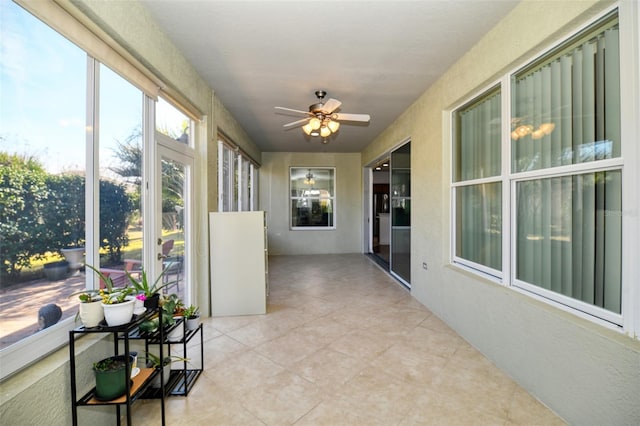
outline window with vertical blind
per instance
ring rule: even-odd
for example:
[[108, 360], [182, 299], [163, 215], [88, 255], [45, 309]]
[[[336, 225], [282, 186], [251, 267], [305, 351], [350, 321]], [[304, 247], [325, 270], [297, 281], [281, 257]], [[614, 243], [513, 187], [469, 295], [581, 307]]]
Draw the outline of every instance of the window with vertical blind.
[[[452, 199], [453, 211], [452, 258], [454, 262], [502, 279], [504, 285], [510, 285], [618, 325], [622, 325], [622, 211], [623, 167], [621, 131], [620, 56], [617, 12], [602, 19], [541, 57], [501, 81], [509, 86], [510, 99], [505, 103], [499, 87], [491, 89], [453, 111]], [[510, 124], [509, 135], [504, 125], [507, 120]], [[506, 112], [500, 105], [508, 105]], [[502, 247], [509, 240], [509, 247]]]
[[500, 276], [502, 260], [502, 239], [501, 142], [501, 90], [495, 87], [454, 112], [454, 172], [455, 227], [455, 250], [454, 257], [458, 262], [472, 266], [494, 275]]
[[620, 68], [618, 22], [614, 15], [596, 25], [526, 69], [512, 76], [511, 120], [514, 125], [511, 137], [511, 160], [515, 186], [514, 285], [563, 302], [585, 311], [615, 321], [608, 313], [621, 314], [622, 214], [622, 168], [620, 126]]

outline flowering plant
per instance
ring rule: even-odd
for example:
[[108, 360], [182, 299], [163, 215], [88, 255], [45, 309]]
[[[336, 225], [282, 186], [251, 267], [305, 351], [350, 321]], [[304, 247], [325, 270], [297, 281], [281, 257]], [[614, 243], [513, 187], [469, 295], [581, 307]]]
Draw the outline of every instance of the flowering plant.
[[102, 304], [113, 304], [122, 303], [126, 301], [126, 297], [134, 291], [131, 287], [120, 288], [116, 289], [112, 288], [110, 292], [100, 288], [99, 293], [102, 299]]
[[105, 276], [102, 272], [90, 265], [85, 264], [85, 266], [94, 271], [100, 278], [105, 285], [106, 289], [101, 289], [97, 291], [101, 299], [103, 304], [113, 304], [122, 303], [126, 301], [126, 297], [136, 291], [132, 288], [127, 286], [120, 288], [114, 287], [111, 277]]

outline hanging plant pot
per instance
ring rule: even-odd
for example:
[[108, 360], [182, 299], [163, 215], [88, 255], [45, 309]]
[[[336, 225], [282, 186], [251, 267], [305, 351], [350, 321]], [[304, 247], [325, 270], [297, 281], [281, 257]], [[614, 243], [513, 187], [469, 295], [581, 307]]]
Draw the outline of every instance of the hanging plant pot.
[[126, 388], [127, 380], [130, 380], [131, 372], [131, 364], [130, 362], [127, 369], [126, 357], [123, 355], [106, 358], [94, 364], [93, 368], [96, 382], [96, 399], [103, 401], [108, 401], [120, 397], [126, 393]]
[[93, 302], [79, 304], [79, 314], [81, 321], [85, 328], [90, 328], [98, 326], [100, 322], [104, 319], [104, 312], [102, 302], [98, 300]]
[[112, 327], [127, 324], [132, 320], [135, 302], [135, 299], [131, 299], [121, 303], [111, 304], [107, 304], [101, 303], [104, 310], [104, 315], [108, 326]]

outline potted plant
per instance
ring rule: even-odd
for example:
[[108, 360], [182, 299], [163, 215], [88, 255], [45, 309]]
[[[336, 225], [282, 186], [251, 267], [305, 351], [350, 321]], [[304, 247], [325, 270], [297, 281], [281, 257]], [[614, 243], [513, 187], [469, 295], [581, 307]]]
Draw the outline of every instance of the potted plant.
[[93, 364], [93, 370], [95, 375], [96, 387], [96, 399], [103, 401], [108, 401], [119, 397], [126, 393], [126, 385], [131, 375], [131, 359], [128, 363], [125, 355], [119, 355], [106, 358]]
[[162, 381], [161, 380], [161, 376], [157, 375], [151, 383], [151, 387], [156, 388], [160, 388], [162, 383], [165, 385], [168, 383], [170, 377], [171, 371], [171, 363], [179, 361], [186, 362], [190, 360], [187, 358], [176, 356], [166, 356], [161, 361], [159, 357], [151, 353], [147, 352], [146, 358], [147, 362], [147, 367], [158, 369], [162, 367]]
[[132, 320], [135, 304], [135, 298], [130, 296], [134, 292], [133, 288], [127, 286], [120, 288], [113, 287], [113, 282], [111, 278], [106, 276], [91, 265], [85, 265], [100, 276], [101, 280], [105, 283], [106, 289], [100, 289], [98, 293], [101, 299], [105, 318], [107, 325], [112, 327], [126, 324]]
[[55, 281], [63, 279], [66, 277], [68, 271], [69, 263], [64, 260], [46, 263], [44, 266], [44, 273], [46, 277], [49, 281]]
[[[176, 294], [172, 294], [167, 296], [161, 300], [163, 325], [167, 328], [174, 325], [178, 319], [183, 316], [184, 309], [184, 305], [180, 298]], [[169, 332], [167, 336], [167, 340], [173, 342], [181, 341], [184, 335], [184, 326], [179, 325]]]
[[186, 321], [186, 326], [188, 330], [193, 330], [197, 329], [200, 322], [199, 307], [191, 305], [184, 310], [183, 315]]
[[86, 290], [79, 293], [78, 298], [80, 302], [79, 307], [78, 315], [85, 328], [92, 328], [98, 326], [100, 322], [104, 319], [104, 311], [102, 305], [102, 299], [97, 291]]
[[130, 282], [132, 287], [140, 294], [144, 296], [144, 306], [148, 309], [157, 309], [159, 303], [160, 291], [174, 282], [172, 282], [161, 284], [161, 280], [164, 274], [164, 271], [158, 276], [154, 282], [150, 286], [146, 272], [142, 267], [139, 279], [136, 279], [129, 271], [125, 271], [126, 275]]

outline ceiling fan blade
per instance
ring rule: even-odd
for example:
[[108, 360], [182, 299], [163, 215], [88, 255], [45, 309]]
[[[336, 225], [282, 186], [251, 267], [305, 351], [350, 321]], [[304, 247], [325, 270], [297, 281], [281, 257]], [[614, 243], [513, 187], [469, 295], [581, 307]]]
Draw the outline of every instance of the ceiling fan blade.
[[337, 116], [337, 120], [344, 121], [370, 122], [370, 115], [368, 114], [358, 114], [342, 113], [338, 113]]
[[283, 125], [283, 127], [288, 128], [295, 127], [300, 125], [309, 121], [311, 117], [308, 117], [303, 119], [288, 123]]
[[305, 111], [288, 108], [275, 106], [274, 108], [279, 110], [298, 113], [309, 115], [310, 115], [310, 113], [309, 111]]
[[330, 98], [324, 104], [322, 108], [323, 113], [328, 114], [332, 113], [332, 112], [338, 108], [339, 108], [342, 103], [336, 99]]

